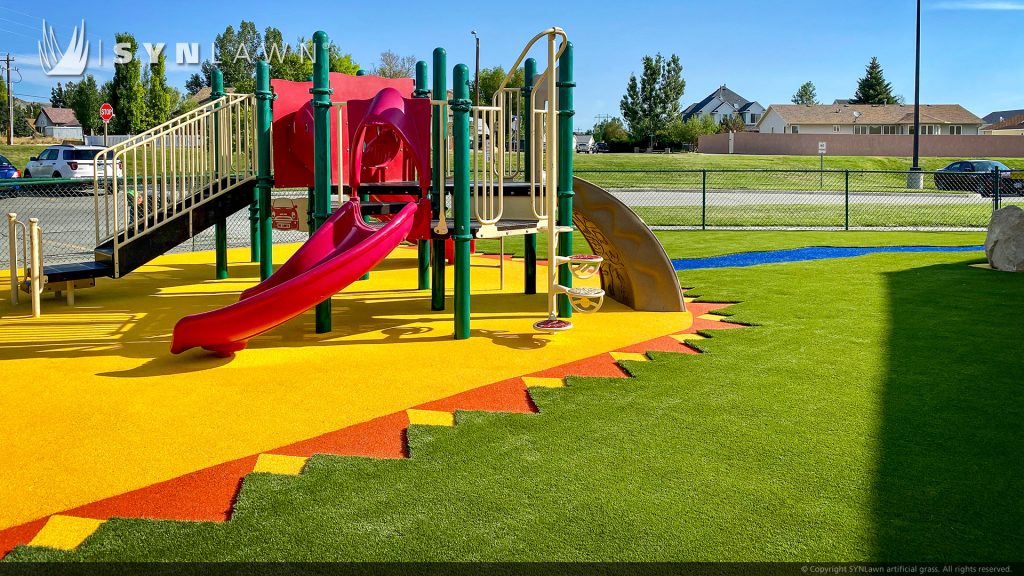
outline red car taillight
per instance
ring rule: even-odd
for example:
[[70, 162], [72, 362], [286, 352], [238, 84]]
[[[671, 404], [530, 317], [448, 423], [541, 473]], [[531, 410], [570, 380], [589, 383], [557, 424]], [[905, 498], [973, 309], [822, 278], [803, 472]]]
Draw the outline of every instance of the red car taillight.
[[68, 165], [69, 165], [70, 169], [74, 171], [78, 169], [78, 163], [74, 161], [70, 161]]
[[20, 178], [21, 176], [20, 172], [17, 170], [16, 169], [13, 173], [12, 178]]

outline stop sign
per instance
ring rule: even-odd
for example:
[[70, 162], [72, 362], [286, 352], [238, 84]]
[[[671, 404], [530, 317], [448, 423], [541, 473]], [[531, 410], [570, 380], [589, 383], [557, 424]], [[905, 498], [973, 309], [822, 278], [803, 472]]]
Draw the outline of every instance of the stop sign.
[[108, 123], [114, 115], [114, 111], [112, 105], [108, 103], [103, 103], [100, 107], [99, 114], [104, 123]]

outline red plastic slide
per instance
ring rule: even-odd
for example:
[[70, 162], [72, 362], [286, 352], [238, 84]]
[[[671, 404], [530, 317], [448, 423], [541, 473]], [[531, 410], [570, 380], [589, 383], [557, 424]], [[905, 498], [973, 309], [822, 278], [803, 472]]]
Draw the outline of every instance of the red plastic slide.
[[177, 354], [195, 347], [201, 347], [222, 356], [228, 356], [246, 347], [248, 340], [279, 325], [313, 307], [346, 287], [377, 265], [408, 236], [412, 229], [417, 208], [412, 202], [382, 228], [375, 228], [363, 223], [357, 200], [346, 203], [319, 228], [309, 240], [277, 271], [265, 281], [243, 293], [240, 301], [221, 309], [182, 318], [175, 326], [170, 352]]

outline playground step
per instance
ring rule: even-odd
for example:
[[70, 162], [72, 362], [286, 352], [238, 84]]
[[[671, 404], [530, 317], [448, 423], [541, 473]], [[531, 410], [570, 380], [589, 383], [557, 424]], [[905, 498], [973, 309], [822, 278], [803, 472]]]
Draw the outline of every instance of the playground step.
[[580, 279], [587, 279], [593, 276], [599, 272], [604, 259], [600, 256], [592, 254], [579, 254], [566, 257], [557, 257], [555, 262], [559, 265], [568, 265], [570, 270], [574, 276]]
[[[536, 234], [539, 229], [538, 221], [520, 220], [502, 220], [492, 227], [483, 227], [476, 220], [472, 220], [470, 226], [471, 235], [476, 239], [495, 238], [507, 236]], [[448, 233], [443, 235], [433, 232], [433, 238], [447, 238], [451, 236], [455, 227], [454, 219], [446, 219]], [[432, 230], [436, 230], [440, 220], [433, 220], [431, 226]]]
[[111, 262], [107, 261], [95, 261], [50, 265], [44, 265], [43, 272], [47, 278], [47, 282], [51, 284], [62, 282], [93, 279], [99, 277], [111, 276], [113, 273], [113, 267]]
[[570, 304], [575, 311], [582, 313], [590, 313], [597, 312], [602, 306], [605, 294], [605, 291], [599, 288], [587, 287], [581, 287], [567, 288], [562, 285], [557, 287], [568, 296]]

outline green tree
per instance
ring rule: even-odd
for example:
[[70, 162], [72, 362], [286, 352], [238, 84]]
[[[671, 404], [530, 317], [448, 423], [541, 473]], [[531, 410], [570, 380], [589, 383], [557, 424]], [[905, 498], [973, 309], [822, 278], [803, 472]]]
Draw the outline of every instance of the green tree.
[[720, 124], [709, 114], [703, 114], [690, 117], [684, 122], [681, 116], [677, 116], [666, 128], [662, 137], [668, 142], [675, 144], [687, 145], [692, 148], [697, 146], [700, 136], [716, 134], [721, 128]]
[[401, 56], [390, 50], [381, 53], [379, 62], [372, 71], [374, 75], [386, 78], [409, 78], [414, 77], [416, 63], [417, 61], [415, 55]]
[[[59, 81], [55, 87], [51, 88], [50, 105], [55, 108], [68, 108], [68, 96], [67, 94], [68, 90], [63, 87]], [[73, 83], [69, 81], [68, 86], [72, 87]]]
[[620, 109], [631, 134], [635, 140], [647, 139], [653, 148], [655, 136], [681, 111], [679, 102], [685, 91], [685, 82], [681, 75], [682, 67], [678, 56], [674, 54], [666, 60], [659, 52], [655, 57], [643, 56], [643, 70], [639, 83], [634, 73], [630, 75], [626, 92], [620, 103]]
[[186, 82], [185, 85], [186, 90], [189, 95], [194, 95], [200, 91], [203, 87], [207, 85], [204, 77], [198, 73], [193, 73]]
[[873, 56], [867, 67], [865, 76], [859, 80], [857, 90], [850, 104], [898, 104], [899, 100], [892, 92], [892, 85], [885, 80], [883, 70], [877, 58]]
[[[498, 90], [508, 74], [504, 68], [500, 66], [490, 68], [484, 68], [480, 70], [479, 80], [480, 92], [480, 105], [489, 105], [493, 100], [494, 95]], [[510, 79], [509, 84], [505, 87], [519, 88], [523, 87], [525, 83], [525, 72], [523, 68], [518, 68]], [[474, 97], [476, 92], [476, 81], [470, 85], [471, 97]]]
[[116, 42], [126, 44], [132, 57], [130, 62], [115, 62], [114, 73], [110, 87], [110, 101], [116, 114], [111, 122], [111, 132], [125, 134], [135, 134], [143, 130], [146, 122], [145, 92], [141, 76], [141, 62], [137, 56], [138, 44], [134, 36], [128, 33], [120, 33], [115, 36]]
[[172, 102], [172, 97], [176, 100], [174, 91], [167, 86], [166, 69], [166, 54], [161, 52], [156, 61], [151, 64], [147, 71], [149, 78], [145, 84], [146, 90], [145, 98], [146, 110], [146, 129], [151, 128], [169, 120], [176, 102]]
[[799, 87], [795, 94], [791, 97], [791, 103], [799, 105], [816, 105], [820, 103], [817, 101], [816, 88], [812, 81], [807, 81]]
[[733, 114], [727, 116], [723, 116], [719, 124], [719, 132], [723, 133], [732, 132], [741, 132], [745, 131], [745, 123], [741, 115]]
[[595, 142], [618, 143], [628, 143], [630, 138], [629, 134], [620, 118], [612, 118], [596, 123], [593, 129], [593, 133]]
[[8, 96], [6, 88], [6, 82], [0, 82], [0, 133], [6, 134], [8, 127], [8, 118], [9, 110]]
[[103, 102], [98, 85], [94, 76], [90, 74], [77, 83], [69, 83], [64, 89], [68, 93], [69, 107], [73, 109], [85, 133], [96, 134], [102, 127], [102, 121], [98, 115], [100, 106]]

